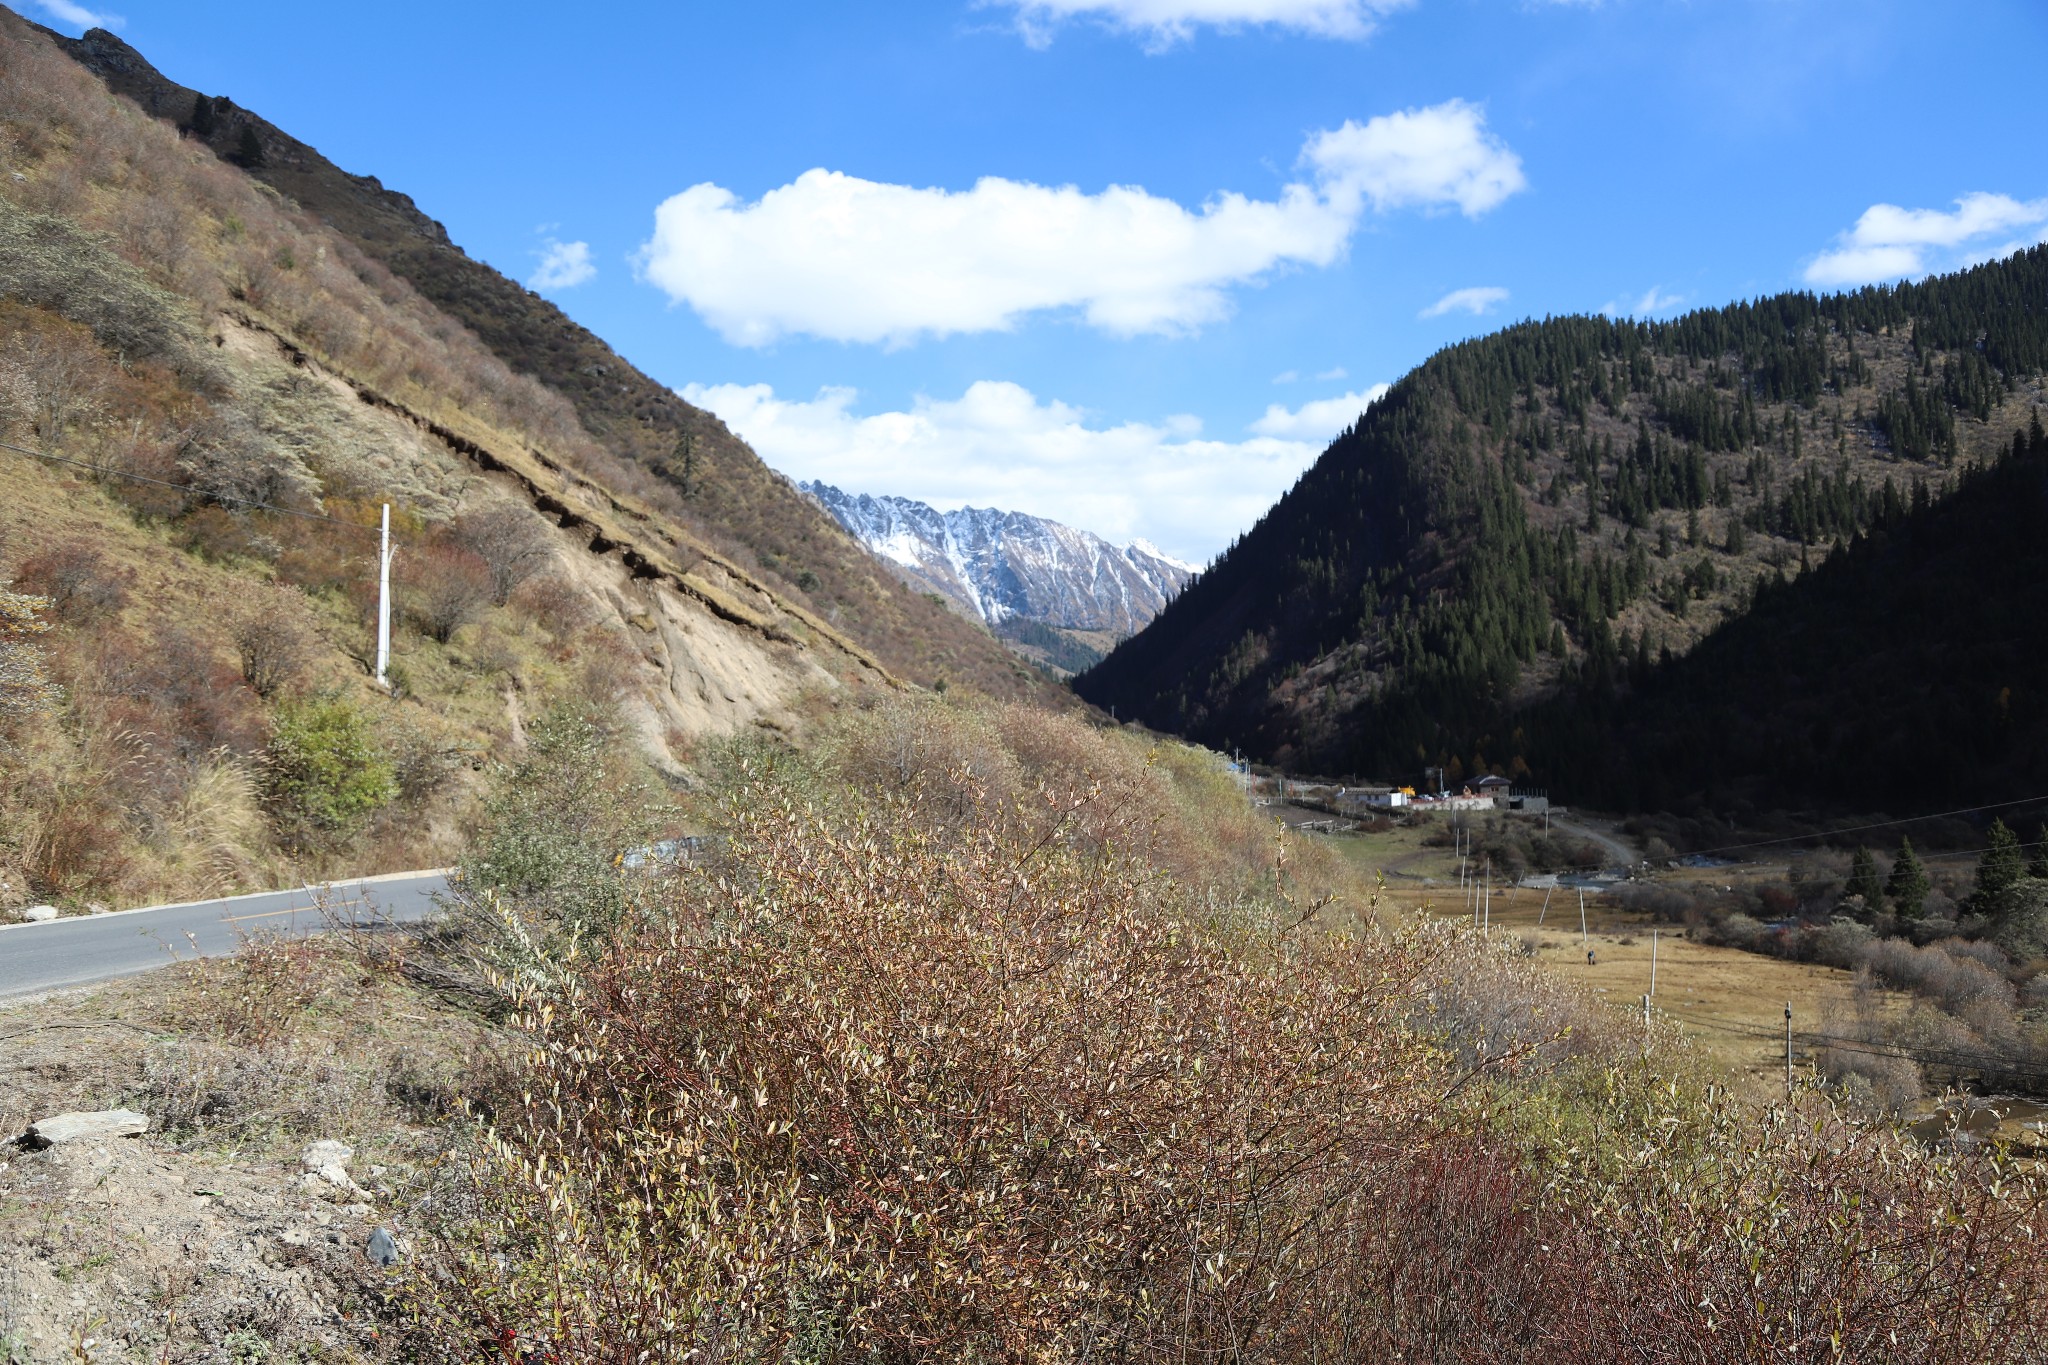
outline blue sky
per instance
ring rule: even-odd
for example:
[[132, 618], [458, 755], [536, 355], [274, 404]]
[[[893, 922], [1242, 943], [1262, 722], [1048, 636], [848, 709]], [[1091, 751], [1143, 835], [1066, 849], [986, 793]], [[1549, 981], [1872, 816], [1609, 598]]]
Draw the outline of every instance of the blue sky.
[[[1939, 270], [2041, 238], [2048, 227], [2048, 160], [2038, 152], [2038, 80], [2048, 49], [2048, 7], [2034, 0], [1912, 4], [1870, 0], [1083, 0], [700, 4], [280, 5], [249, 0], [106, 0], [121, 33], [173, 77], [257, 109], [342, 164], [412, 194], [467, 250], [543, 291], [649, 373], [720, 413], [777, 468], [862, 491], [1027, 510], [1201, 561], [1250, 524], [1374, 392], [1445, 344], [1525, 316], [1610, 310], [1660, 317], [1745, 296]], [[75, 33], [88, 16], [73, 0], [29, 0], [28, 14]]]

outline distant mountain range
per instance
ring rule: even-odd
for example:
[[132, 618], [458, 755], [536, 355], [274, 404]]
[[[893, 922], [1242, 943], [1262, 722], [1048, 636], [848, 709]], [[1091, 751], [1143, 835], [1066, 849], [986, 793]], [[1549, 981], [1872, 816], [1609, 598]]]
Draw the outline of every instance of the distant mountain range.
[[838, 522], [918, 589], [934, 593], [1013, 641], [1049, 647], [1032, 623], [1078, 641], [1091, 654], [1147, 625], [1197, 571], [1142, 540], [1121, 548], [1092, 533], [1019, 512], [973, 508], [944, 512], [910, 498], [849, 493], [815, 480], [798, 485], [827, 509]]

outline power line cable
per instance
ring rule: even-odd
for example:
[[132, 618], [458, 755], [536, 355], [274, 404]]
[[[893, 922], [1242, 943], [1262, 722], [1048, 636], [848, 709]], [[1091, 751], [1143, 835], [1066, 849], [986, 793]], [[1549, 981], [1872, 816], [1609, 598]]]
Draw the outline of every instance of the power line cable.
[[[1915, 854], [1924, 862], [1980, 857], [1990, 849], [1954, 851], [1941, 853]], [[2037, 848], [2048, 846], [2048, 841], [2038, 841], [2017, 842], [2013, 847], [2020, 850]]]
[[[88, 470], [98, 477], [112, 476], [189, 494], [193, 492], [190, 486], [119, 470], [101, 469], [86, 462], [0, 441], [0, 449], [24, 456]], [[324, 522], [372, 535], [379, 534], [378, 528], [325, 515], [226, 494], [208, 493], [207, 497], [216, 502], [239, 504], [247, 508], [265, 510], [309, 520]]]
[[1996, 803], [1990, 803], [1913, 817], [1906, 817], [1835, 829], [1693, 851], [1683, 856], [1692, 857], [1812, 840], [1831, 839], [1839, 835], [1951, 817], [2030, 804], [2048, 804], [2048, 793]]

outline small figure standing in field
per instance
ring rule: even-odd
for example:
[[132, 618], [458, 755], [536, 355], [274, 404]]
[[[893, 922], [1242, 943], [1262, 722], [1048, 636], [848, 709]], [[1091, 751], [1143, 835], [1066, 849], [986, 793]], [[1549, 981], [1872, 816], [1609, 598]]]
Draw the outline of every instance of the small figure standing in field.
[[1587, 951], [1587, 959], [1589, 967], [1595, 965], [1596, 951], [1589, 948]]

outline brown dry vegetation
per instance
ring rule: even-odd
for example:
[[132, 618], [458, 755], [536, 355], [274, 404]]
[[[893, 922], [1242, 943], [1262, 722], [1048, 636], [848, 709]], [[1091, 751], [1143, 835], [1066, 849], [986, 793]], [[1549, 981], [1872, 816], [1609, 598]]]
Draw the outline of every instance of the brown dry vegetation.
[[[1839, 1117], [1817, 1094], [1765, 1115], [1718, 1095], [1673, 1033], [1642, 1034], [1506, 950], [1443, 927], [1381, 924], [1372, 890], [1343, 861], [1270, 828], [1208, 756], [985, 705], [932, 703], [846, 710], [802, 753], [749, 742], [726, 753], [718, 855], [640, 892], [614, 929], [550, 965], [526, 960], [501, 989], [526, 1057], [449, 1186], [406, 1284], [413, 1331], [443, 1355], [475, 1341], [572, 1358], [1428, 1360], [2027, 1359], [2048, 1329], [2032, 1182], [1979, 1160], [1938, 1156]], [[503, 914], [526, 936], [565, 911], [528, 898]]]
[[[150, 1352], [227, 1354], [242, 1331], [335, 1359], [1233, 1360], [2016, 1361], [2036, 1359], [2048, 1340], [2035, 1179], [1982, 1155], [1943, 1155], [1845, 1119], [1815, 1090], [1768, 1110], [1731, 1100], [1673, 1032], [1642, 1033], [1510, 948], [1443, 925], [1383, 923], [1373, 886], [1325, 846], [1278, 834], [1207, 754], [957, 697], [821, 711], [804, 749], [748, 738], [711, 755], [691, 818], [717, 834], [699, 863], [648, 879], [574, 856], [626, 833], [590, 834], [563, 813], [632, 805], [635, 778], [571, 743], [496, 798], [477, 846], [582, 869], [501, 899], [473, 880], [464, 914], [499, 918], [504, 938], [385, 937], [315, 949], [264, 942], [153, 997], [62, 1006], [43, 1022], [91, 1024], [65, 1046], [0, 1025], [18, 1113], [130, 1099], [166, 1120], [138, 1153], [83, 1162], [26, 1156], [0, 1174], [0, 1215], [28, 1234], [3, 1262], [16, 1286], [73, 1286], [32, 1304], [37, 1360], [57, 1358], [111, 1292], [141, 1291], [121, 1331]], [[369, 1203], [325, 1218], [297, 1192], [291, 1155], [313, 1135], [352, 1141], [382, 1168]], [[212, 1190], [276, 1251], [232, 1255], [203, 1203], [144, 1196], [167, 1181]], [[477, 949], [534, 937], [580, 921], [576, 950], [477, 975]], [[385, 1275], [355, 1252], [374, 1222], [397, 1228], [408, 1256]], [[137, 1222], [160, 1218], [209, 1257], [185, 1262]], [[136, 1200], [126, 1214], [77, 1194], [93, 1181]], [[619, 914], [582, 914], [616, 892]]]
[[[57, 599], [41, 615], [54, 628], [33, 640], [58, 687], [54, 708], [6, 722], [0, 740], [0, 909], [46, 899], [68, 907], [223, 894], [324, 875], [331, 869], [373, 871], [447, 863], [457, 849], [456, 823], [474, 788], [473, 769], [508, 742], [504, 689], [512, 685], [542, 695], [574, 690], [602, 644], [582, 631], [557, 638], [534, 608], [491, 608], [451, 644], [407, 632], [399, 639], [398, 668], [407, 690], [395, 699], [376, 690], [356, 653], [368, 637], [355, 590], [367, 568], [360, 542], [335, 547], [341, 586], [310, 593], [294, 585], [288, 565], [266, 576], [239, 558], [219, 560], [178, 547], [179, 526], [137, 524], [107, 491], [63, 473], [18, 463], [0, 468], [0, 573]], [[399, 764], [400, 798], [345, 835], [287, 853], [277, 838], [289, 814], [260, 799], [266, 752], [277, 710], [307, 697], [345, 697], [363, 713], [378, 748]], [[303, 558], [317, 548], [303, 535], [295, 551]]]

